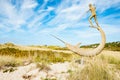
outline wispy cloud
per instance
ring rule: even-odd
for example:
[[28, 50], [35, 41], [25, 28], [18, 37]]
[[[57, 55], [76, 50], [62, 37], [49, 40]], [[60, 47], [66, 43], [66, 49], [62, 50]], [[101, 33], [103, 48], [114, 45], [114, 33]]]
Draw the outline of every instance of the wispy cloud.
[[27, 9], [35, 8], [38, 4], [36, 1], [32, 0], [26, 1], [28, 0], [24, 0], [22, 5], [21, 8], [22, 10]]
[[119, 8], [120, 0], [114, 0], [116, 1], [108, 0], [109, 1], [104, 0], [100, 1], [102, 0], [96, 0], [95, 2], [95, 6], [96, 5], [98, 10], [101, 12], [102, 12], [109, 8], [114, 7]]
[[[74, 41], [76, 42], [78, 38], [79, 39], [81, 38], [86, 39], [90, 39], [91, 36], [91, 42], [93, 37], [99, 36], [99, 33], [96, 31], [92, 30], [89, 28], [88, 27], [89, 25], [88, 18], [90, 15], [90, 13], [86, 13], [86, 11], [90, 8], [88, 7], [89, 3], [95, 4], [98, 15], [98, 20], [100, 25], [106, 33], [107, 36], [116, 34], [120, 33], [119, 27], [120, 19], [120, 12], [112, 14], [113, 13], [109, 13], [109, 15], [104, 15], [109, 8], [112, 12], [113, 10], [111, 9], [118, 10], [119, 12], [120, 6], [120, 0], [116, 0], [114, 1], [108, 0], [106, 3], [106, 0], [63, 0], [40, 0], [40, 2], [36, 0], [0, 0], [0, 34], [4, 33], [5, 34], [10, 34], [10, 32], [14, 31], [14, 33], [20, 33], [22, 32], [26, 34], [26, 33], [30, 33], [34, 38], [34, 33], [36, 36], [41, 35], [51, 34], [51, 33], [65, 36], [64, 39], [66, 36], [70, 36], [68, 39], [72, 38], [74, 34], [76, 37]], [[43, 37], [46, 39], [48, 38]], [[85, 35], [88, 34], [90, 35]]]

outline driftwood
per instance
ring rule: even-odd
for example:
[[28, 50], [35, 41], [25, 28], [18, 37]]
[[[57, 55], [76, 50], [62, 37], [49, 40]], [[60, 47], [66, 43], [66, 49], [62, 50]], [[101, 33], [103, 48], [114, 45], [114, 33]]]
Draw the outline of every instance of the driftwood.
[[95, 56], [99, 54], [103, 49], [105, 45], [106, 41], [106, 37], [104, 32], [100, 26], [98, 27], [92, 26], [92, 28], [94, 28], [98, 30], [100, 32], [101, 36], [101, 41], [97, 48], [94, 49], [89, 51], [81, 49], [79, 46], [80, 46], [80, 43], [76, 45], [72, 45], [68, 43], [53, 35], [52, 36], [64, 43], [68, 49], [77, 54], [81, 56], [87, 56], [85, 57], [91, 56]]

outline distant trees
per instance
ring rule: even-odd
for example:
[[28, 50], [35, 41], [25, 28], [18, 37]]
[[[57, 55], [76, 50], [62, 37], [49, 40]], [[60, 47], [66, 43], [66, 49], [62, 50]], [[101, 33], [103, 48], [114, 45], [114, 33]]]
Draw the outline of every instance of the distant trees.
[[[105, 44], [105, 48], [104, 49], [116, 51], [120, 51], [120, 41], [116, 41], [118, 42], [110, 42]], [[95, 48], [100, 44], [93, 44], [89, 45], [81, 46], [83, 48]]]

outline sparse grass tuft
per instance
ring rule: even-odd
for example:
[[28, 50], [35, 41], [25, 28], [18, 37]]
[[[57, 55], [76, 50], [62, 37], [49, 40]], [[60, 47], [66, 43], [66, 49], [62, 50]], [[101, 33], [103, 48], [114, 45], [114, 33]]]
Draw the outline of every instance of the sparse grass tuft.
[[46, 72], [50, 70], [51, 70], [47, 63], [40, 63], [42, 64], [38, 63], [37, 64], [37, 68], [39, 68], [41, 72], [42, 71], [46, 71]]

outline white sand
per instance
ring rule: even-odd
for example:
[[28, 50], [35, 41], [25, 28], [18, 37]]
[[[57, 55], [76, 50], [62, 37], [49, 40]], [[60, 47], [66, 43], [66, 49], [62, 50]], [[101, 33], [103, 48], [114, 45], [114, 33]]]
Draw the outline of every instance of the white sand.
[[[1, 71], [0, 72], [0, 80], [36, 80], [44, 79], [48, 77], [49, 78], [54, 78], [58, 80], [66, 80], [66, 78], [69, 74], [66, 72], [70, 69], [69, 65], [70, 67], [70, 63], [66, 62], [64, 63], [58, 63], [49, 65], [49, 66], [51, 70], [47, 71], [47, 72], [43, 70], [42, 72], [42, 70], [40, 71], [38, 67], [37, 67], [35, 63], [30, 64], [26, 66], [21, 66], [16, 68], [18, 69], [13, 72], [9, 72], [11, 73], [8, 72], [4, 73]], [[23, 78], [23, 76], [27, 76], [28, 77], [29, 75], [29, 79], [28, 78], [24, 79], [26, 78]]]

